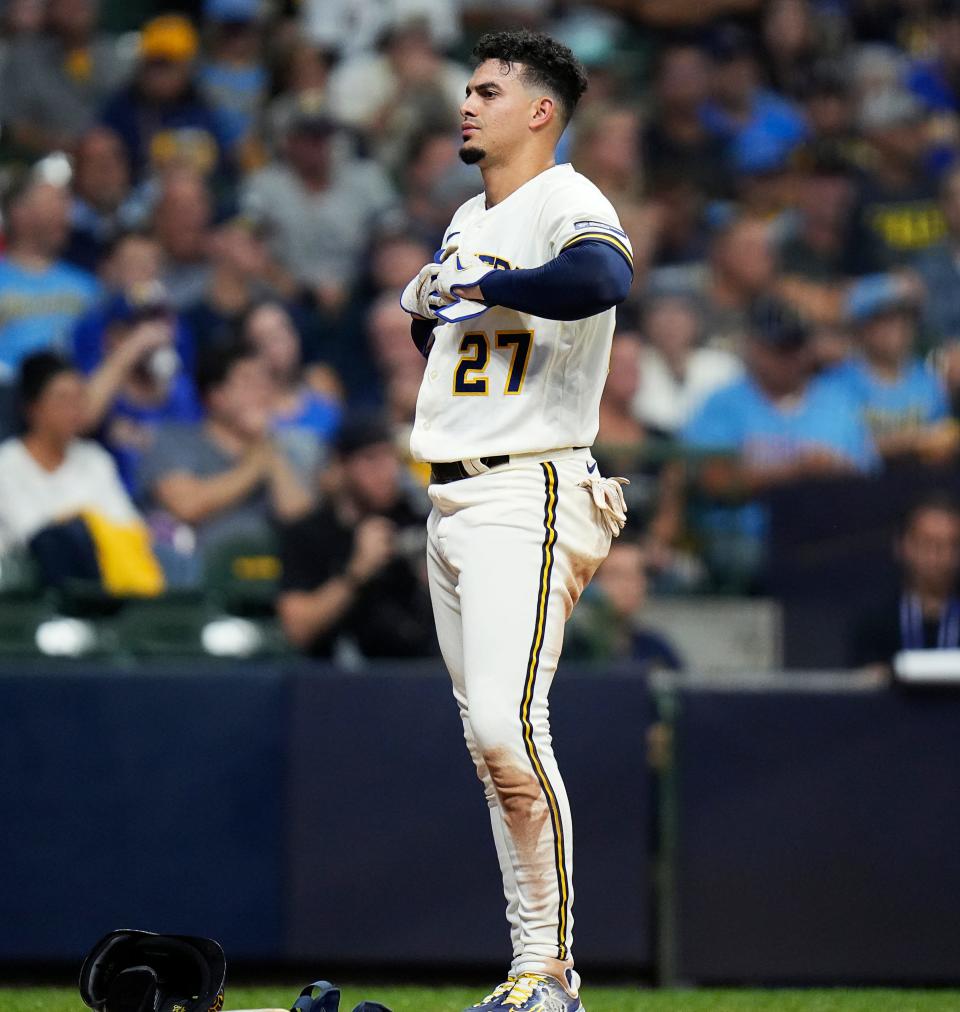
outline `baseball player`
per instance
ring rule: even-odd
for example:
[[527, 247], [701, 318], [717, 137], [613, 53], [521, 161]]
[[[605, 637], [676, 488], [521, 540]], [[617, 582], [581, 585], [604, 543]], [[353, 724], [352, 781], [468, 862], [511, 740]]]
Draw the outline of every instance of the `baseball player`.
[[473, 1009], [525, 1012], [583, 1012], [572, 954], [572, 842], [570, 810], [551, 744], [547, 698], [561, 650], [564, 622], [626, 520], [619, 480], [601, 478], [589, 449], [597, 431], [599, 402], [607, 371], [617, 304], [628, 294], [633, 272], [631, 247], [609, 202], [588, 180], [554, 159], [555, 147], [587, 84], [583, 69], [568, 48], [541, 34], [522, 30], [487, 34], [473, 51], [477, 63], [462, 105], [462, 161], [480, 166], [485, 191], [457, 209], [433, 264], [425, 265], [402, 293], [414, 339], [427, 359], [410, 447], [416, 459], [431, 463], [428, 569], [436, 626], [473, 760], [485, 790], [503, 879], [514, 957], [508, 978]]

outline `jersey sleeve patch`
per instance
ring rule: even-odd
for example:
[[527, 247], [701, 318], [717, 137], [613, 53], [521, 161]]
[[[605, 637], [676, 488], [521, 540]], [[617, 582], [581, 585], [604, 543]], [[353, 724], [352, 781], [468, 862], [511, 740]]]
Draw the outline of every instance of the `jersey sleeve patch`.
[[583, 230], [598, 231], [607, 231], [623, 239], [627, 238], [624, 231], [606, 222], [595, 220], [580, 220], [573, 223], [574, 230], [578, 232]]

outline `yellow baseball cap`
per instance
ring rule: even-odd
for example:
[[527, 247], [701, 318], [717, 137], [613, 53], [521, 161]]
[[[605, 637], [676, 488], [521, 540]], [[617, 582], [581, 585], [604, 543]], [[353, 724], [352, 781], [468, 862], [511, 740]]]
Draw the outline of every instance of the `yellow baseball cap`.
[[174, 62], [188, 62], [194, 59], [199, 49], [198, 35], [192, 24], [187, 18], [180, 15], [171, 14], [159, 16], [150, 20], [142, 29], [140, 40], [140, 57], [146, 60], [164, 60]]

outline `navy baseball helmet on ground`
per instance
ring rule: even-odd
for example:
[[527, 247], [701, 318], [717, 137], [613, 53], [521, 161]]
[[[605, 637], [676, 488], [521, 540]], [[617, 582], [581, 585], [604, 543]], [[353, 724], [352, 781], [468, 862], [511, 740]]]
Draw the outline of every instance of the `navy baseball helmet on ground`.
[[156, 934], [151, 932], [124, 929], [111, 932], [98, 942], [84, 960], [79, 981], [80, 992], [84, 1003], [97, 1012], [218, 1012], [223, 1004], [226, 964], [222, 948], [216, 941], [202, 937]]

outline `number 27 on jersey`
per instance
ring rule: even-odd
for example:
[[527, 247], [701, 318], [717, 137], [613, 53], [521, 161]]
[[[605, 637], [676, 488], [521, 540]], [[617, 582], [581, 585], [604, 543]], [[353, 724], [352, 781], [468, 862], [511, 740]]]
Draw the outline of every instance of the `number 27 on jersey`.
[[[453, 391], [454, 396], [486, 396], [489, 391], [489, 382], [486, 373], [491, 357], [491, 344], [488, 335], [481, 330], [464, 334], [459, 346], [460, 357], [454, 374]], [[509, 351], [510, 357], [503, 392], [507, 396], [521, 393], [533, 346], [533, 331], [512, 331], [497, 331], [494, 336], [493, 347], [495, 351]]]

